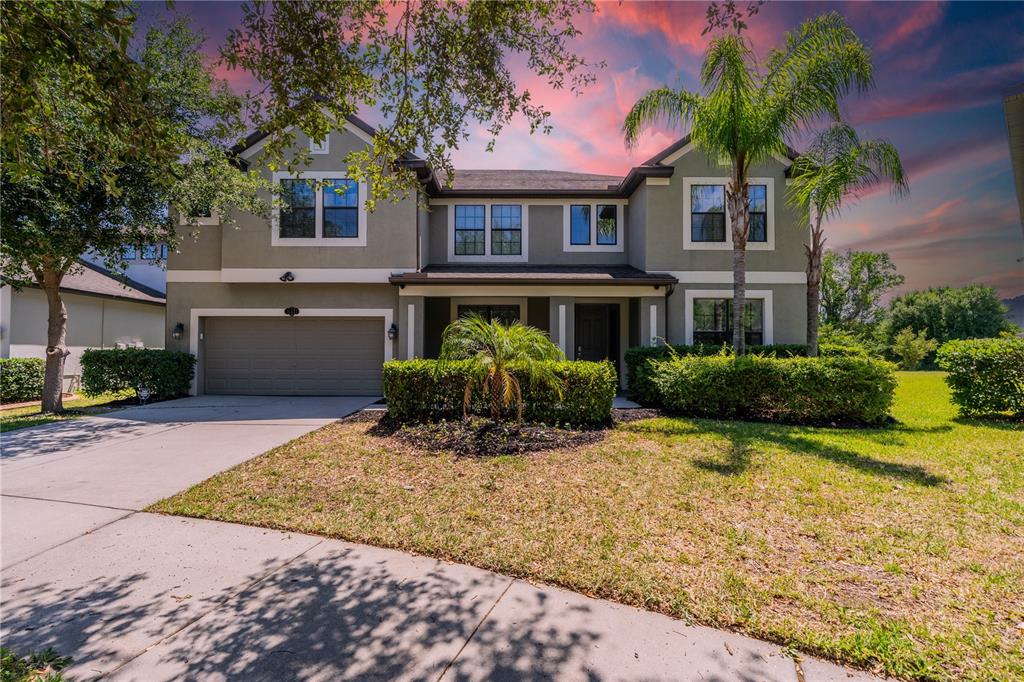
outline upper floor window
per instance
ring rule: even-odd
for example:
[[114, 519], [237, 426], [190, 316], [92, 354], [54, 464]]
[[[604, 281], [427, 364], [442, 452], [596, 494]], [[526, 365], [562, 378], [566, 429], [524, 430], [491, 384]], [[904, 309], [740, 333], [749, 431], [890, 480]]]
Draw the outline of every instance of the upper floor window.
[[358, 185], [354, 180], [344, 179], [330, 179], [325, 182], [323, 190], [323, 236], [329, 238], [353, 238], [358, 237], [358, 216], [359, 200]]
[[[693, 343], [716, 345], [732, 342], [732, 300], [725, 298], [695, 298], [693, 302]], [[744, 325], [745, 343], [753, 345], [761, 345], [764, 341], [764, 301], [760, 299], [750, 299], [745, 302]]]
[[145, 245], [141, 247], [126, 245], [122, 247], [122, 258], [126, 261], [155, 261], [159, 259], [167, 260], [168, 250], [166, 244], [155, 244], [153, 245]]
[[614, 205], [599, 205], [597, 207], [597, 220], [596, 243], [600, 245], [615, 245], [618, 239], [617, 216], [617, 207]]
[[725, 189], [723, 185], [691, 185], [691, 240], [695, 242], [724, 242], [726, 238], [725, 223]]
[[482, 205], [456, 205], [455, 210], [455, 255], [485, 255], [485, 236], [486, 222], [485, 213], [486, 207]]
[[749, 215], [748, 242], [767, 242], [767, 186], [750, 184], [748, 188], [748, 203]]
[[448, 205], [449, 246], [448, 251], [449, 260], [462, 261], [474, 260], [515, 261], [525, 261], [528, 250], [527, 226], [528, 220], [526, 207], [520, 204], [510, 204], [486, 201], [478, 204], [458, 204]]
[[303, 171], [300, 178], [288, 172], [275, 172], [274, 181], [279, 185], [281, 205], [273, 208], [272, 244], [280, 246], [318, 245], [323, 246], [366, 246], [367, 218], [364, 203], [367, 198], [367, 185], [346, 177], [344, 171]]
[[[698, 250], [732, 250], [732, 219], [726, 208], [726, 177], [709, 177], [703, 178], [689, 177], [684, 179], [684, 211], [683, 216], [684, 248]], [[774, 177], [759, 177], [748, 179], [748, 217], [747, 247], [752, 250], [774, 250], [774, 230], [773, 207]]]
[[570, 252], [584, 252], [588, 251], [599, 252], [623, 251], [623, 217], [625, 201], [614, 203], [571, 203], [564, 206], [563, 251]]
[[522, 255], [522, 207], [518, 205], [491, 205], [491, 254], [496, 255]]
[[572, 205], [570, 209], [570, 219], [571, 223], [570, 228], [570, 244], [575, 245], [589, 245], [591, 242], [591, 209], [590, 205]]
[[286, 205], [280, 210], [280, 237], [285, 238], [316, 238], [316, 191], [312, 182], [308, 180], [296, 179], [281, 180], [281, 198]]

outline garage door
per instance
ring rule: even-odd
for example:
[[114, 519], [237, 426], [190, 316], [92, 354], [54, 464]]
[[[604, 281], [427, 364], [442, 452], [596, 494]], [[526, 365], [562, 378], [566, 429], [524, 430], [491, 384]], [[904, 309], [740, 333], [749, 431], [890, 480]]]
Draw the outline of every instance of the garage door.
[[212, 394], [291, 395], [378, 395], [381, 391], [381, 371], [383, 359], [384, 327], [381, 318], [361, 318], [216, 317], [205, 319], [204, 346], [204, 392]]

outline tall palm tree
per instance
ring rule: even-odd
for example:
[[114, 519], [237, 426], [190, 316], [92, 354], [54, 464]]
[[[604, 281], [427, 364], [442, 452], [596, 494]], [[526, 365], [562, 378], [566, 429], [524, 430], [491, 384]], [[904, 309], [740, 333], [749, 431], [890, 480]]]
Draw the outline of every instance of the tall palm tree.
[[861, 141], [853, 128], [845, 123], [838, 122], [819, 133], [809, 147], [793, 164], [792, 173], [793, 179], [787, 191], [788, 201], [802, 212], [806, 224], [811, 223], [811, 244], [804, 244], [807, 255], [807, 333], [808, 355], [817, 356], [823, 250], [825, 239], [822, 234], [822, 221], [837, 216], [843, 204], [847, 199], [885, 180], [891, 182], [893, 195], [900, 198], [908, 193], [909, 188], [898, 152], [892, 144], [883, 140]]
[[748, 169], [777, 155], [787, 155], [789, 138], [823, 115], [839, 120], [839, 99], [853, 88], [864, 91], [871, 85], [873, 69], [870, 52], [839, 13], [831, 13], [806, 21], [797, 32], [786, 34], [783, 47], [772, 51], [763, 65], [756, 59], [750, 44], [740, 33], [729, 33], [713, 38], [706, 51], [700, 77], [702, 92], [698, 93], [664, 87], [647, 93], [635, 103], [622, 125], [627, 147], [634, 147], [645, 128], [658, 121], [690, 126], [690, 141], [711, 160], [732, 167], [726, 193], [733, 245], [733, 344], [738, 355], [744, 353], [744, 316], [746, 277], [746, 247], [749, 226]]
[[496, 320], [489, 322], [478, 315], [473, 314], [459, 319], [448, 326], [443, 335], [439, 358], [441, 363], [457, 360], [472, 360], [476, 371], [465, 387], [463, 406], [464, 417], [468, 416], [473, 388], [478, 385], [485, 397], [489, 399], [491, 416], [495, 420], [500, 419], [503, 410], [514, 402], [517, 410], [517, 421], [522, 421], [522, 388], [512, 369], [525, 372], [530, 383], [551, 386], [561, 395], [560, 379], [547, 361], [565, 360], [564, 354], [541, 330], [516, 322], [507, 326]]

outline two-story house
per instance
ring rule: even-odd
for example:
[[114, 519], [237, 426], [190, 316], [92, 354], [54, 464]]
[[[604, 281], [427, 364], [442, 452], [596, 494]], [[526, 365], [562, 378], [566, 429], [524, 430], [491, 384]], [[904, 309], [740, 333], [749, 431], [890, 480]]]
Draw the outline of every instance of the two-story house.
[[[406, 160], [424, 179], [424, 194], [366, 212], [364, 202], [372, 187], [348, 180], [342, 159], [349, 150], [370, 143], [371, 128], [354, 118], [319, 145], [299, 134], [296, 145], [309, 145], [313, 162], [299, 174], [265, 171], [289, 198], [289, 208], [276, 210], [269, 220], [240, 214], [233, 226], [222, 225], [215, 215], [202, 219], [196, 240], [186, 234], [178, 251], [170, 254], [167, 275], [167, 347], [190, 351], [198, 356], [195, 392], [255, 394], [380, 394], [382, 362], [393, 358], [436, 357], [444, 328], [457, 316], [472, 312], [504, 320], [520, 320], [546, 331], [570, 359], [610, 359], [624, 375], [623, 355], [627, 347], [659, 343], [726, 342], [731, 340], [732, 246], [723, 193], [729, 169], [714, 166], [684, 138], [622, 177], [555, 171], [459, 170], [450, 189], [419, 159]], [[749, 343], [803, 343], [805, 339], [804, 243], [807, 231], [783, 200], [790, 158], [781, 157], [752, 171], [746, 331]], [[242, 159], [253, 160], [261, 147], [261, 135], [251, 135], [239, 153]], [[322, 188], [304, 181], [327, 181]]]

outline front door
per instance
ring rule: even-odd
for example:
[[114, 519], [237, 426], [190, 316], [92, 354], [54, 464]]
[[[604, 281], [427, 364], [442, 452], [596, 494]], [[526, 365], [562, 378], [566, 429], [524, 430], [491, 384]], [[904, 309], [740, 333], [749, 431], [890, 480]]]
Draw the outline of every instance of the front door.
[[611, 309], [610, 304], [575, 304], [575, 337], [576, 345], [575, 360], [602, 361], [612, 358]]

